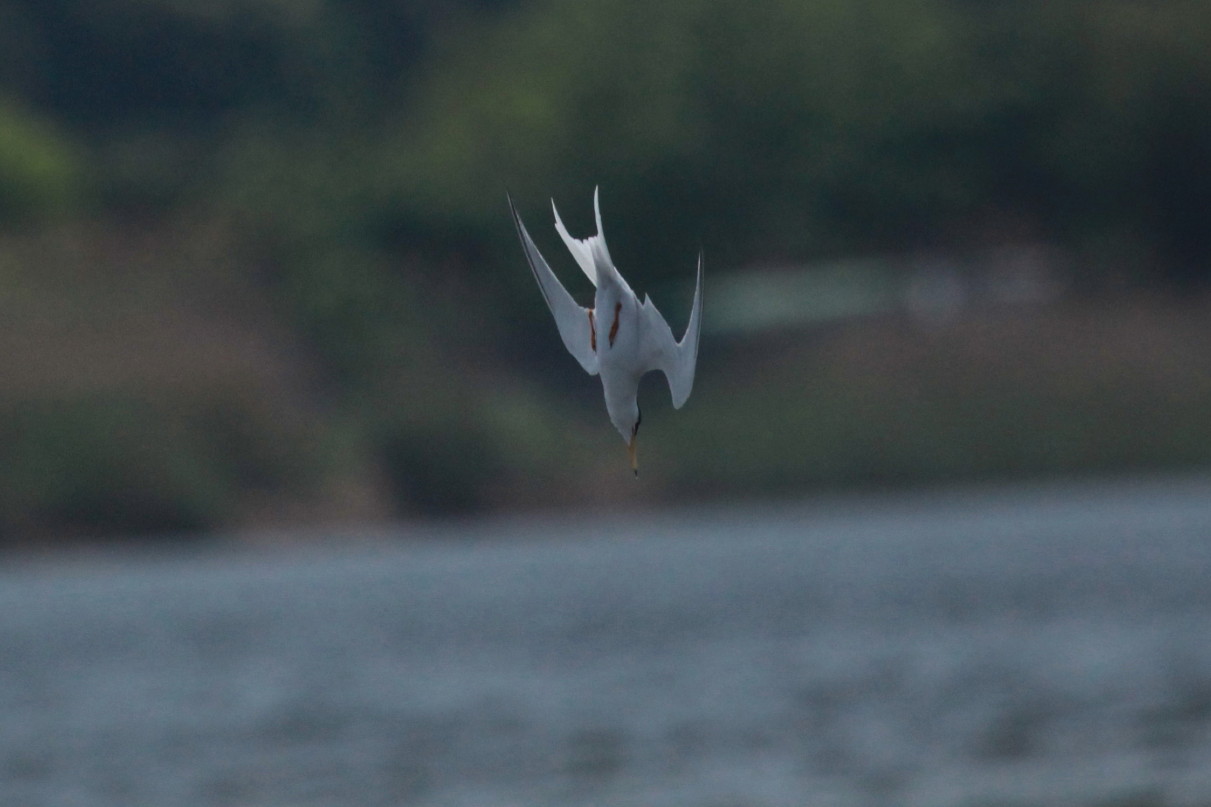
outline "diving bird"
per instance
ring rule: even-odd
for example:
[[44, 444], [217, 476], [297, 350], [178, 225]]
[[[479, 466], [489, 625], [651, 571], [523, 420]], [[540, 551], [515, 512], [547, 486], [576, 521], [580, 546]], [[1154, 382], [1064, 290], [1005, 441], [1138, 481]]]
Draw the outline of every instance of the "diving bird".
[[566, 229], [552, 200], [556, 229], [572, 256], [596, 289], [593, 308], [581, 307], [561, 284], [532, 241], [510, 197], [508, 202], [528, 263], [554, 319], [565, 347], [590, 375], [600, 375], [609, 418], [626, 443], [633, 473], [638, 476], [637, 436], [642, 417], [637, 398], [640, 378], [649, 371], [658, 370], [666, 375], [675, 409], [681, 407], [690, 395], [694, 379], [701, 320], [702, 257], [699, 253], [696, 286], [689, 323], [680, 342], [674, 338], [670, 327], [646, 294], [642, 304], [615, 267], [607, 248], [602, 227], [598, 189], [594, 191], [594, 206], [597, 234], [584, 239], [573, 238]]

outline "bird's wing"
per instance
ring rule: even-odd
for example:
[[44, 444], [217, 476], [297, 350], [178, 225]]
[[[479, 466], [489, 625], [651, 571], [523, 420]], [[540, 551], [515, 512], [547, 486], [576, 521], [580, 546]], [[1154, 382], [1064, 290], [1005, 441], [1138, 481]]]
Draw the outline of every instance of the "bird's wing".
[[659, 370], [665, 374], [669, 384], [674, 408], [680, 408], [689, 397], [694, 380], [701, 322], [702, 292], [702, 260], [699, 256], [696, 286], [691, 314], [685, 333], [680, 342], [675, 340], [669, 326], [650, 298], [646, 295], [640, 310], [640, 319], [643, 329], [641, 333], [641, 347], [644, 371]]
[[525, 228], [510, 197], [510, 209], [532, 273], [554, 318], [565, 346], [590, 376], [598, 373], [598, 359], [593, 347], [592, 324], [590, 311], [576, 302], [558, 280], [536, 247]]
[[553, 199], [552, 204], [556, 228], [563, 241], [589, 280], [596, 286], [597, 282], [596, 261], [603, 259], [608, 265], [612, 264], [605, 242], [599, 206], [599, 192], [595, 187], [594, 198], [594, 208], [597, 234], [585, 239], [576, 239], [569, 234], [559, 215]]

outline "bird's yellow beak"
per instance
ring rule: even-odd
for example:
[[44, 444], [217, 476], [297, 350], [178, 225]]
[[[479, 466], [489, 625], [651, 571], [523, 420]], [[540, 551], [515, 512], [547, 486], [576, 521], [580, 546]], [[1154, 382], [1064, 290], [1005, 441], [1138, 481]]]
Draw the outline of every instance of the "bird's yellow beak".
[[637, 457], [637, 436], [632, 436], [631, 440], [628, 443], [627, 448], [631, 466], [634, 474], [637, 478], [638, 474]]

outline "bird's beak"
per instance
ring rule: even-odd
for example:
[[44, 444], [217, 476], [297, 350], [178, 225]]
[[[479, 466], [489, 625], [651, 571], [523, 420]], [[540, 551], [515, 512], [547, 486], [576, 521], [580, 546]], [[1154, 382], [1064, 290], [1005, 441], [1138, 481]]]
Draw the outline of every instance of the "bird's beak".
[[631, 440], [628, 443], [627, 448], [630, 461], [633, 472], [636, 477], [638, 476], [637, 453], [637, 436], [632, 436]]

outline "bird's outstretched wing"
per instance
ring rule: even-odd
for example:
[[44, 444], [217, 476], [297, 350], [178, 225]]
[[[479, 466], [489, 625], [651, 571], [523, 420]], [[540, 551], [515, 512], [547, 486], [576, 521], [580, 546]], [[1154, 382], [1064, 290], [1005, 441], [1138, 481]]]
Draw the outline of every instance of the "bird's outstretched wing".
[[565, 346], [590, 376], [598, 374], [598, 360], [593, 344], [591, 312], [577, 303], [558, 280], [536, 247], [525, 228], [510, 197], [509, 203], [513, 218], [528, 262], [553, 317]]
[[589, 280], [596, 286], [597, 282], [596, 261], [603, 260], [608, 266], [612, 264], [605, 242], [599, 205], [599, 190], [595, 187], [594, 196], [594, 209], [597, 234], [585, 239], [576, 239], [569, 234], [559, 215], [553, 199], [552, 204], [556, 228], [563, 241]]
[[640, 309], [641, 343], [644, 371], [659, 370], [665, 374], [669, 384], [674, 408], [680, 408], [689, 397], [694, 380], [701, 322], [702, 294], [702, 259], [700, 254], [699, 258], [696, 286], [691, 314], [685, 333], [679, 343], [675, 340], [669, 326], [647, 295]]

